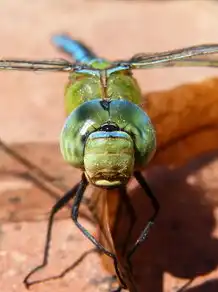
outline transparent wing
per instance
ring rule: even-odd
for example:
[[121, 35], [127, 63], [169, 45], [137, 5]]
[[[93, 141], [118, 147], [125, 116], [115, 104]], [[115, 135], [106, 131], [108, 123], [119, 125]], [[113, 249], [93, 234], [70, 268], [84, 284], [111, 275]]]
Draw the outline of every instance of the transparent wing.
[[[218, 44], [206, 44], [208, 45], [203, 45], [188, 47], [180, 49], [165, 52], [161, 52], [150, 54], [151, 53], [139, 54], [133, 56], [130, 60], [118, 62], [119, 66], [123, 65], [129, 66], [130, 69], [143, 69], [159, 67], [171, 67], [175, 66], [182, 67], [182, 66], [193, 67], [199, 66], [204, 67], [218, 67], [218, 57], [216, 58], [205, 57], [205, 55], [214, 54], [218, 53]], [[197, 58], [192, 58], [196, 56], [201, 56]]]
[[218, 56], [217, 59], [199, 58], [193, 58], [185, 60], [186, 59], [182, 60], [173, 61], [169, 63], [162, 64], [164, 68], [165, 67], [214, 67], [214, 68], [218, 67]]
[[[207, 45], [203, 45], [188, 47], [180, 49], [164, 52], [138, 54], [134, 56], [128, 60], [124, 60], [113, 62], [107, 67], [109, 68], [99, 69], [93, 68], [92, 65], [75, 63], [71, 63], [66, 60], [61, 59], [55, 60], [36, 60], [38, 61], [30, 60], [6, 59], [0, 59], [0, 70], [12, 70], [35, 71], [69, 72], [78, 71], [85, 73], [89, 73], [96, 74], [101, 71], [108, 70], [112, 72], [129, 69], [144, 69], [160, 67], [194, 67], [198, 66], [203, 67], [218, 67], [218, 58], [213, 58], [207, 55], [214, 54], [218, 53], [218, 44], [209, 44]], [[197, 58], [192, 58], [196, 56], [201, 56]]]
[[43, 71], [64, 72], [71, 72], [82, 67], [77, 64], [74, 64], [62, 59], [54, 60], [29, 60], [9, 59], [0, 59], [0, 70], [12, 70], [33, 71]]

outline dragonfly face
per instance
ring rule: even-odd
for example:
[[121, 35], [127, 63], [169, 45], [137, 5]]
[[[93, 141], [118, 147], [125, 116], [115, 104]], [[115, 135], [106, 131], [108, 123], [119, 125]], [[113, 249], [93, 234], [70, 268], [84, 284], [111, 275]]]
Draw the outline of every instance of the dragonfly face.
[[127, 183], [135, 169], [147, 164], [154, 154], [156, 147], [155, 131], [147, 115], [141, 108], [129, 101], [123, 99], [111, 100], [94, 99], [86, 102], [75, 109], [68, 117], [61, 133], [60, 145], [62, 154], [65, 160], [72, 165], [85, 171], [86, 176], [89, 181], [95, 185], [103, 187], [114, 187]]
[[118, 127], [117, 131], [105, 131], [103, 130], [94, 132], [89, 135], [86, 141], [84, 149], [84, 161], [85, 173], [88, 180], [95, 185], [105, 187], [115, 187], [127, 183], [132, 174], [134, 166], [134, 146], [133, 141], [131, 137], [128, 133], [120, 131]]

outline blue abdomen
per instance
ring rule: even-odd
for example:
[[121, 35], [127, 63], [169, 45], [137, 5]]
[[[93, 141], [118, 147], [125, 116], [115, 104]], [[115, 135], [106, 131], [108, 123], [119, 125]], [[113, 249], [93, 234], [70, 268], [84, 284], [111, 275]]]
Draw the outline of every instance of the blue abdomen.
[[94, 52], [82, 43], [82, 42], [75, 40], [72, 39], [66, 35], [55, 35], [52, 37], [52, 41], [56, 47], [57, 47], [66, 53], [71, 55], [72, 58], [77, 62], [83, 63], [87, 63], [98, 57], [93, 53]]

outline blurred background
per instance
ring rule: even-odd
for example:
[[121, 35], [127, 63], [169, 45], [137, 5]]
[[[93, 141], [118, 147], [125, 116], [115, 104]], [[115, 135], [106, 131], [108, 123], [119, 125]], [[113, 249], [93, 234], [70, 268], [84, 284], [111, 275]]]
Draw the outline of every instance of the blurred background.
[[[206, 43], [218, 43], [218, 2], [209, 0], [133, 1], [44, 0], [33, 1], [21, 0], [0, 1], [0, 58], [47, 59], [66, 57], [52, 46], [50, 39], [53, 34], [66, 32], [88, 44], [99, 56], [111, 59], [127, 59], [136, 53], [161, 51]], [[138, 273], [136, 278], [140, 285], [142, 292], [166, 292], [187, 291], [191, 292], [218, 291], [218, 272], [217, 268], [218, 254], [217, 230], [218, 211], [216, 207], [218, 199], [218, 160], [216, 152], [195, 159], [185, 166], [172, 170], [163, 167], [152, 169], [147, 174], [152, 187], [161, 201], [162, 209], [157, 225], [141, 252], [141, 262], [136, 262]], [[47, 171], [54, 180], [64, 181], [67, 186], [72, 186], [81, 175], [63, 162], [58, 149], [59, 134], [65, 118], [63, 99], [64, 89], [68, 76], [64, 73], [0, 72], [0, 137], [21, 154]], [[9, 292], [14, 291], [25, 291], [21, 281], [28, 271], [41, 261], [48, 212], [55, 201], [55, 195], [58, 191], [53, 196], [30, 180], [27, 169], [1, 150], [0, 159], [0, 290]], [[68, 218], [70, 213], [64, 210], [61, 214], [55, 228], [51, 259], [48, 269], [50, 274], [54, 274], [71, 264], [84, 251], [91, 247]], [[214, 69], [169, 68], [135, 72], [144, 93], [168, 90], [185, 83], [200, 81], [206, 78], [218, 75]], [[90, 255], [80, 266], [71, 272], [63, 280], [50, 282], [33, 287], [32, 291], [89, 291], [102, 291], [94, 285], [95, 279], [106, 275], [96, 255]], [[139, 202], [134, 202], [139, 214], [148, 211], [150, 207]], [[185, 290], [178, 290], [190, 280], [194, 282]], [[90, 230], [95, 230], [91, 224], [86, 223]]]

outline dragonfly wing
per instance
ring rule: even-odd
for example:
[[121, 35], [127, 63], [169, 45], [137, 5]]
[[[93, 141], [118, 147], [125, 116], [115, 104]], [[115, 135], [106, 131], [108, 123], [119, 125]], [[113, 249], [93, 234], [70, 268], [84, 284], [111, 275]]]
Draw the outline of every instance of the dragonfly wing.
[[[119, 217], [125, 214], [121, 211], [124, 204], [120, 195], [120, 193], [117, 188], [113, 190], [99, 189], [95, 188], [95, 190], [92, 195], [93, 204], [95, 207], [95, 219], [97, 216], [97, 220], [99, 224], [99, 242], [105, 247], [109, 250], [116, 255], [118, 262], [118, 267], [125, 282], [130, 292], [136, 292], [134, 280], [131, 273], [127, 268], [127, 264], [125, 256], [123, 253], [123, 247], [125, 246], [120, 246], [120, 244], [116, 237], [118, 234], [114, 231], [117, 229], [117, 225], [122, 218]], [[114, 264], [113, 260], [102, 253], [101, 257], [103, 266], [107, 271], [113, 275], [116, 275]], [[118, 277], [117, 278], [118, 283], [121, 284]]]
[[65, 60], [59, 60], [61, 59], [55, 60], [29, 60], [9, 59], [0, 59], [0, 70], [9, 70], [36, 71], [40, 71], [67, 72], [71, 72], [77, 69], [80, 69], [81, 66], [78, 66], [78, 64], [73, 64]]
[[138, 54], [134, 56], [128, 61], [119, 62], [118, 66], [123, 65], [129, 66], [130, 69], [144, 69], [160, 67], [184, 66], [193, 67], [197, 66], [206, 67], [218, 67], [218, 58], [194, 58], [192, 57], [199, 56], [203, 56], [211, 54], [218, 54], [218, 44], [209, 44], [207, 45], [203, 45], [188, 47], [180, 49], [165, 52], [161, 52], [152, 54], [144, 53], [146, 54]]

